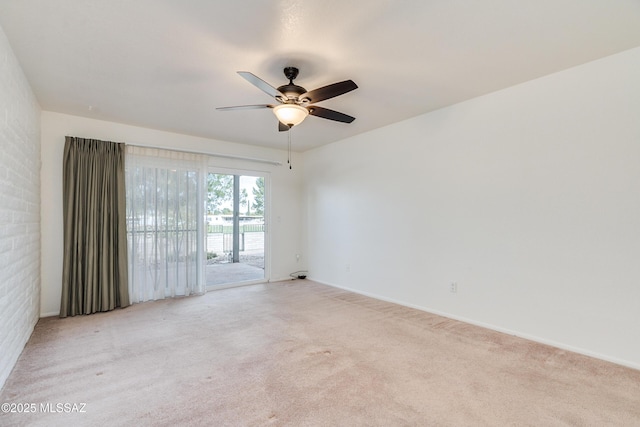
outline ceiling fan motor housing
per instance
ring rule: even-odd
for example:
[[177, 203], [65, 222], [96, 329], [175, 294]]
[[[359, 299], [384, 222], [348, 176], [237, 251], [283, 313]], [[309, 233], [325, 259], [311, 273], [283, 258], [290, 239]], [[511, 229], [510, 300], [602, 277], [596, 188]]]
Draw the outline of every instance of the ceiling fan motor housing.
[[[285, 95], [291, 100], [295, 100], [301, 95], [307, 92], [305, 88], [294, 84], [289, 84], [287, 85], [283, 85], [277, 88], [278, 91]], [[285, 102], [288, 100], [284, 99], [283, 101]]]
[[[283, 71], [287, 79], [289, 79], [289, 84], [278, 87], [277, 90], [283, 94], [286, 95], [289, 100], [295, 100], [301, 95], [308, 91], [304, 88], [294, 84], [293, 81], [298, 75], [299, 71], [297, 67], [285, 67]], [[285, 98], [283, 101], [284, 102], [288, 101]]]

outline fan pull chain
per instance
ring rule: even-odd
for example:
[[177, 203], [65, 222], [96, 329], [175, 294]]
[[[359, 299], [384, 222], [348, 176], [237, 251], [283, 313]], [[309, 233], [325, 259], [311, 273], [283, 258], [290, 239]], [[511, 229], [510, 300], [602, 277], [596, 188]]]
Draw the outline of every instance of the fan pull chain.
[[292, 127], [290, 127], [287, 133], [288, 133], [288, 159], [287, 163], [289, 164], [290, 170], [292, 169], [291, 160], [291, 137]]

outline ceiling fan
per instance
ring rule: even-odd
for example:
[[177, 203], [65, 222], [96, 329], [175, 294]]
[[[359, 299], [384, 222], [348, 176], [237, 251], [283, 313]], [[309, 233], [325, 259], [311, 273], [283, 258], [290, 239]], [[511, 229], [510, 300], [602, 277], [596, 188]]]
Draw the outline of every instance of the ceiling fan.
[[220, 107], [216, 110], [236, 110], [269, 108], [273, 110], [279, 121], [279, 131], [287, 131], [292, 127], [298, 125], [309, 115], [345, 123], [352, 123], [356, 118], [343, 113], [314, 105], [315, 103], [341, 95], [351, 91], [359, 87], [352, 80], [348, 80], [332, 84], [308, 91], [304, 88], [293, 83], [299, 72], [298, 68], [289, 66], [284, 68], [284, 73], [289, 83], [275, 88], [250, 72], [238, 71], [239, 75], [275, 99], [279, 104], [274, 105], [266, 104]]

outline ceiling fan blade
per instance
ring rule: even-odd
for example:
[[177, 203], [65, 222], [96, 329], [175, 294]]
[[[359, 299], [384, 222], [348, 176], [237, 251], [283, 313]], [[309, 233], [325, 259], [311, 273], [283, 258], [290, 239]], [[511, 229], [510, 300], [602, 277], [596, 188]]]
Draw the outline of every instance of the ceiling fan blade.
[[252, 84], [260, 89], [269, 95], [275, 98], [278, 97], [285, 97], [282, 93], [272, 86], [263, 80], [253, 74], [249, 72], [241, 71], [236, 72], [242, 77]]
[[358, 88], [358, 86], [351, 80], [346, 80], [309, 91], [300, 96], [300, 99], [308, 99], [310, 103], [315, 103], [331, 98], [341, 95]]
[[289, 131], [290, 129], [290, 127], [285, 124], [281, 123], [283, 122], [278, 121], [278, 130], [281, 132], [285, 131]]
[[260, 104], [256, 105], [247, 105], [237, 106], [221, 107], [217, 107], [216, 110], [226, 111], [233, 110], [243, 110], [256, 109], [271, 108], [275, 107], [273, 105], [265, 104]]
[[309, 113], [311, 115], [335, 121], [346, 123], [352, 123], [356, 118], [337, 111], [321, 107], [315, 106], [308, 107]]

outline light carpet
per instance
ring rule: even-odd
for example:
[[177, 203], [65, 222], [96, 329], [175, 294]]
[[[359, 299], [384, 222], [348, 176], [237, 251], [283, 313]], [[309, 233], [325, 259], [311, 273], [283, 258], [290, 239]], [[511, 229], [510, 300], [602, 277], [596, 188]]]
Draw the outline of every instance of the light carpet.
[[145, 303], [107, 313], [63, 319], [42, 318], [0, 394], [0, 402], [7, 402], [17, 410], [19, 404], [33, 404], [31, 413], [0, 413], [1, 426], [203, 425], [210, 426], [485, 426], [640, 426], [640, 371], [624, 367], [456, 321], [304, 280], [299, 280], [214, 291], [203, 296]]

